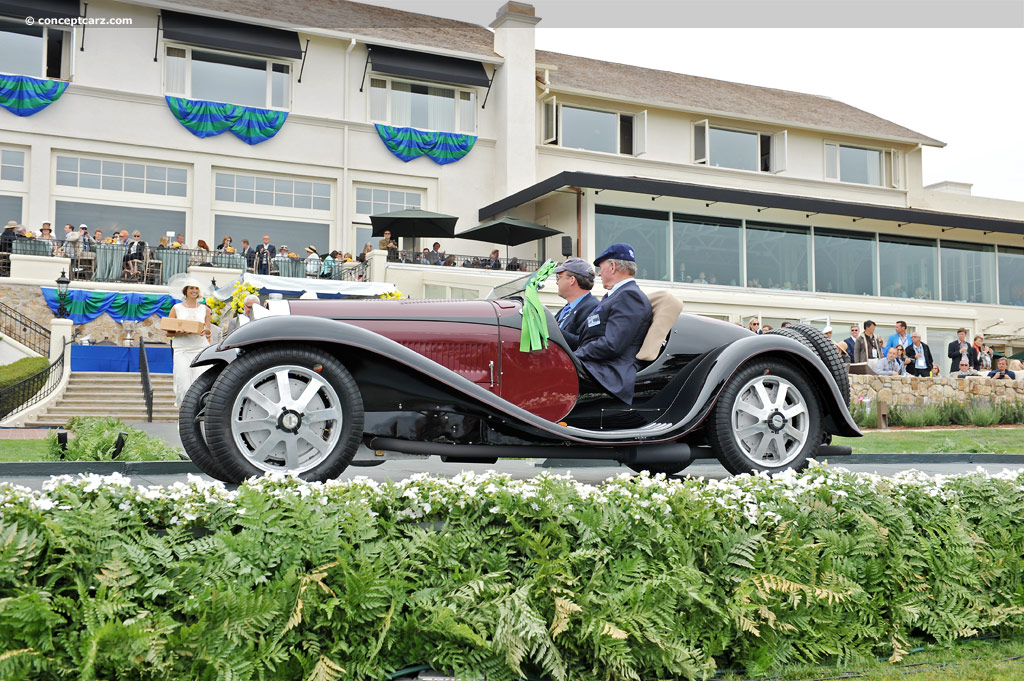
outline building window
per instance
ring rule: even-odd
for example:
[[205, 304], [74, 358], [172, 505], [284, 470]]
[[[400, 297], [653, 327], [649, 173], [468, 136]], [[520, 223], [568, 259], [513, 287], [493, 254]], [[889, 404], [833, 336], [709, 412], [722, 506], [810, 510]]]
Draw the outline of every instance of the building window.
[[[835, 144], [825, 143], [825, 175], [826, 179], [859, 184], [883, 186], [883, 179], [888, 177], [890, 186], [899, 186], [898, 152], [893, 151], [887, 154], [881, 150]], [[885, 163], [888, 157], [889, 163]]]
[[646, 152], [646, 110], [636, 114], [619, 113], [585, 108], [557, 103], [555, 97], [544, 101], [542, 115], [542, 143], [557, 145], [567, 148], [630, 155], [640, 155]]
[[[408, 209], [420, 209], [423, 201], [422, 191], [381, 187], [356, 187], [355, 218], [355, 242], [357, 251], [352, 255], [358, 255], [369, 242], [376, 248], [379, 240], [372, 239], [372, 228], [368, 216]], [[400, 246], [407, 250], [415, 250], [415, 240], [411, 238], [400, 240]]]
[[637, 277], [641, 279], [668, 281], [670, 277], [669, 259], [672, 253], [669, 242], [670, 231], [669, 214], [665, 212], [642, 210], [600, 205], [595, 207], [595, 244], [609, 244], [619, 242], [629, 243], [635, 250], [637, 269]]
[[215, 200], [248, 204], [326, 211], [331, 210], [331, 186], [327, 183], [276, 177], [256, 176], [252, 175], [217, 172], [215, 176]]
[[766, 288], [788, 290], [810, 290], [810, 231], [805, 228], [753, 222], [748, 221], [746, 225], [747, 285], [756, 288]]
[[998, 253], [999, 303], [1005, 305], [1024, 306], [1024, 248], [999, 246]]
[[720, 219], [678, 214], [672, 214], [673, 249], [674, 257], [673, 281], [692, 283], [743, 286], [741, 272], [743, 244], [741, 221], [737, 220]]
[[769, 134], [710, 125], [705, 119], [694, 124], [693, 135], [694, 163], [716, 167], [720, 167], [751, 171], [777, 173], [786, 170], [787, 148], [788, 135], [786, 131]]
[[388, 78], [370, 78], [370, 120], [399, 127], [411, 127], [423, 130], [476, 134], [476, 91], [442, 86], [393, 80]]
[[18, 196], [0, 195], [0, 224], [5, 225], [12, 220], [17, 223], [22, 222], [22, 197]]
[[33, 77], [68, 80], [71, 74], [73, 31], [56, 27], [28, 26], [24, 20], [18, 21], [7, 18], [0, 18], [0, 72]]
[[185, 234], [186, 225], [186, 212], [179, 210], [159, 209], [117, 205], [105, 203], [100, 204], [57, 200], [56, 202], [55, 225], [57, 234], [63, 233], [61, 227], [66, 224], [78, 225], [86, 223], [91, 231], [101, 229], [108, 238], [114, 231], [138, 229], [142, 234], [142, 239], [155, 248], [161, 237], [170, 232]]
[[187, 193], [187, 172], [185, 168], [97, 158], [58, 155], [56, 166], [56, 185], [165, 196], [185, 197]]
[[190, 47], [167, 45], [165, 55], [165, 74], [164, 89], [166, 94], [185, 97], [190, 99], [220, 102], [263, 108], [286, 109], [290, 108], [291, 67], [288, 63], [224, 52], [219, 52]]
[[942, 299], [946, 301], [991, 304], [996, 304], [996, 277], [995, 273], [996, 259], [994, 246], [966, 243], [958, 243], [943, 241], [940, 248]]
[[225, 236], [231, 236], [233, 245], [238, 249], [243, 239], [248, 239], [252, 248], [257, 248], [262, 242], [263, 235], [268, 235], [273, 246], [279, 250], [282, 245], [288, 246], [290, 251], [298, 253], [300, 258], [305, 258], [307, 254], [304, 248], [313, 244], [322, 258], [329, 253], [330, 224], [291, 220], [258, 218], [242, 216], [217, 214], [214, 218], [214, 239], [216, 243], [221, 244]]
[[25, 151], [7, 150], [0, 150], [0, 181], [24, 182], [25, 160]]
[[815, 228], [814, 235], [815, 274], [815, 288], [818, 292], [857, 295], [877, 295], [876, 234], [832, 229]]
[[936, 298], [938, 249], [935, 240], [879, 235], [879, 267], [881, 295], [893, 297], [931, 300]]

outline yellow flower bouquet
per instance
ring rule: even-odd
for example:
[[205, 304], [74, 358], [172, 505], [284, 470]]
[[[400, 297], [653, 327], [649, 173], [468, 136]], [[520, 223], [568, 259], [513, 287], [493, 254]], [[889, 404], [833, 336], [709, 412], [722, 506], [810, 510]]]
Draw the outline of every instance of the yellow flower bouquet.
[[252, 283], [243, 283], [239, 281], [235, 283], [231, 301], [232, 307], [237, 314], [242, 314], [244, 311], [244, 304], [245, 298], [252, 294], [259, 295], [260, 289]]
[[227, 306], [227, 302], [218, 299], [211, 295], [206, 298], [204, 302], [211, 310], [211, 323], [216, 325], [220, 323], [223, 314]]
[[231, 246], [229, 246], [224, 249], [226, 254], [227, 253], [229, 254], [233, 254], [237, 251]]
[[27, 231], [25, 235], [27, 239], [28, 238], [33, 239], [31, 238], [36, 238], [36, 234], [33, 232], [29, 231], [28, 233]]
[[298, 254], [294, 252], [289, 252], [288, 257], [292, 259], [298, 259]]
[[181, 248], [181, 244], [179, 242], [175, 241], [170, 244], [170, 248], [175, 249]]
[[394, 291], [382, 294], [379, 297], [380, 299], [389, 300], [403, 299], [403, 294], [396, 289]]

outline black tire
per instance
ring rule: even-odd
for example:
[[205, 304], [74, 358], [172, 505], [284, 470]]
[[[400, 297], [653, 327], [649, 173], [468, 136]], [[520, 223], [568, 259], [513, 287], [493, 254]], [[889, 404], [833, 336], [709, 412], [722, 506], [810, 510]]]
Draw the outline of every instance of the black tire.
[[357, 384], [341, 362], [326, 352], [297, 345], [276, 345], [258, 349], [242, 355], [223, 370], [210, 391], [205, 432], [209, 449], [231, 483], [269, 472], [291, 472], [308, 481], [325, 481], [339, 476], [350, 463], [361, 441], [363, 429], [363, 404]]
[[206, 474], [221, 481], [228, 481], [227, 475], [209, 449], [205, 437], [206, 408], [210, 391], [220, 372], [220, 367], [210, 367], [200, 375], [190, 387], [183, 399], [179, 413], [178, 428], [180, 440], [187, 456]]
[[814, 346], [804, 334], [795, 330], [791, 327], [773, 329], [766, 334], [771, 335], [780, 335], [795, 340], [814, 352]]
[[822, 332], [812, 326], [803, 324], [792, 324], [791, 328], [802, 334], [811, 345], [816, 354], [830, 371], [842, 396], [844, 404], [849, 405], [851, 388], [848, 370], [836, 345]]
[[[732, 474], [755, 472], [780, 472], [787, 469], [803, 469], [822, 441], [822, 409], [818, 395], [811, 382], [801, 370], [789, 362], [760, 360], [741, 367], [724, 388], [710, 414], [707, 437], [721, 464]], [[756, 384], [764, 390], [771, 403], [766, 405]], [[780, 390], [786, 384], [785, 394]], [[774, 459], [765, 458], [774, 453]]]

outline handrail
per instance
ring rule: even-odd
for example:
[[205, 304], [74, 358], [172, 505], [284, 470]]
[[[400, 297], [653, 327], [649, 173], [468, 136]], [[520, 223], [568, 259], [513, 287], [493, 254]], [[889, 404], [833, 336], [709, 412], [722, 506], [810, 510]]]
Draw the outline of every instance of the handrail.
[[0, 420], [7, 417], [41, 401], [53, 392], [60, 384], [63, 376], [66, 359], [70, 342], [66, 341], [60, 356], [56, 359], [45, 369], [19, 382], [0, 390]]
[[140, 336], [139, 339], [139, 365], [143, 391], [145, 400], [147, 416], [147, 422], [152, 422], [153, 408], [153, 391], [148, 363], [148, 358], [145, 349], [145, 340]]
[[14, 339], [44, 357], [49, 354], [50, 338], [50, 330], [10, 306], [0, 302], [0, 332]]

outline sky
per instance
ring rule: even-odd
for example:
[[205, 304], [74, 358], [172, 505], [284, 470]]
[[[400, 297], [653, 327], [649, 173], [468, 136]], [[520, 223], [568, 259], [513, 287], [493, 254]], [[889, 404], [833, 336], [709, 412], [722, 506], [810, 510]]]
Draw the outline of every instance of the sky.
[[[972, 194], [1024, 202], [1024, 90], [1020, 76], [1024, 62], [1024, 3], [1000, 0], [935, 3], [889, 0], [883, 6], [907, 11], [885, 14], [873, 0], [817, 1], [810, 5], [801, 0], [715, 0], [714, 5], [698, 0], [632, 0], [624, 3], [601, 0], [532, 0], [539, 18], [535, 45], [540, 49], [706, 77], [831, 97], [946, 143], [945, 148], [924, 148], [923, 169], [925, 185], [946, 180], [973, 184]], [[364, 0], [372, 4], [467, 21], [485, 26], [493, 20], [502, 0]], [[800, 23], [832, 28], [788, 28]], [[940, 7], [940, 12], [922, 13], [921, 7]], [[809, 15], [824, 6], [826, 14]], [[973, 24], [973, 28], [948, 28]]]

